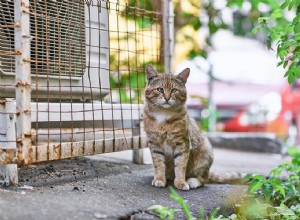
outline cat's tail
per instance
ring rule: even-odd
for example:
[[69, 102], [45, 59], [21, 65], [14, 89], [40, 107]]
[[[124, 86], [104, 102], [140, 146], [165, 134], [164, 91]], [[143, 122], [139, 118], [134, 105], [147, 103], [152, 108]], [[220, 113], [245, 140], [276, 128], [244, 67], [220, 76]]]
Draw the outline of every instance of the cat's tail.
[[242, 184], [244, 183], [243, 178], [245, 175], [241, 173], [235, 172], [229, 172], [221, 173], [209, 172], [208, 181], [210, 183], [220, 183], [237, 184]]

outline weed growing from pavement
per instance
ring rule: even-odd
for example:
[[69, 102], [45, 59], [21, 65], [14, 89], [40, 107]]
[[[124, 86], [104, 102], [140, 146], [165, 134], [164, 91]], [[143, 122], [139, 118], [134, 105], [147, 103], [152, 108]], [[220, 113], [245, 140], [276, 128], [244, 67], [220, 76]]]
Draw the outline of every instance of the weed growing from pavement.
[[149, 208], [159, 214], [160, 219], [166, 219], [173, 220], [176, 212], [184, 212], [186, 220], [192, 220], [197, 219], [202, 220], [206, 219], [213, 220], [217, 219], [222, 220], [266, 219], [275, 220], [280, 220], [284, 219], [289, 220], [295, 220], [300, 219], [300, 149], [295, 147], [289, 149], [289, 154], [292, 158], [292, 160], [284, 163], [271, 170], [269, 179], [261, 175], [256, 175], [250, 174], [246, 175], [245, 180], [247, 182], [248, 186], [246, 194], [233, 205], [234, 214], [230, 216], [226, 217], [222, 215], [218, 215], [219, 208], [216, 208], [209, 216], [205, 216], [203, 206], [200, 210], [200, 216], [197, 218], [193, 216], [188, 205], [180, 195], [178, 195], [174, 189], [170, 187], [171, 192], [170, 197], [179, 204], [180, 209], [175, 209], [159, 205], [155, 205]]

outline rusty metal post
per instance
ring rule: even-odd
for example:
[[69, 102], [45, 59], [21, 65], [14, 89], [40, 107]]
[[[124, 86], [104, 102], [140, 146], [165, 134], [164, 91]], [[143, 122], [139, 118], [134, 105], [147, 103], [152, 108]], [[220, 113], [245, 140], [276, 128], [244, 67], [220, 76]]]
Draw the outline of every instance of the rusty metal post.
[[163, 0], [163, 28], [164, 48], [164, 62], [165, 72], [168, 73], [174, 72], [174, 13], [173, 4], [172, 0]]
[[[133, 150], [133, 163], [139, 164], [143, 164], [144, 162], [144, 149], [135, 149], [137, 150]], [[136, 129], [133, 130], [133, 136], [140, 136], [140, 138], [141, 140], [142, 126], [141, 128], [142, 120], [139, 121], [137, 121], [135, 125]], [[144, 146], [140, 146], [138, 146], [141, 148]], [[140, 140], [140, 144], [140, 145], [142, 144]]]
[[[5, 103], [5, 104], [0, 106], [1, 112], [5, 113], [3, 118], [2, 119], [4, 120], [0, 120], [1, 126], [2, 127], [4, 128], [2, 132], [5, 135], [3, 143], [1, 144], [3, 149], [8, 148], [6, 149], [11, 149], [16, 148], [16, 129], [15, 112], [16, 110], [15, 101], [11, 99], [7, 99]], [[7, 186], [13, 186], [18, 185], [18, 169], [16, 164], [9, 164], [7, 165], [0, 165], [0, 173], [3, 177], [3, 180], [2, 185]]]
[[22, 164], [30, 164], [32, 160], [31, 132], [31, 86], [30, 63], [30, 23], [29, 4], [29, 0], [14, 0], [14, 7], [15, 24], [16, 26], [14, 34], [15, 34], [15, 49], [17, 54], [15, 58], [16, 80], [16, 127], [18, 158], [18, 162]]

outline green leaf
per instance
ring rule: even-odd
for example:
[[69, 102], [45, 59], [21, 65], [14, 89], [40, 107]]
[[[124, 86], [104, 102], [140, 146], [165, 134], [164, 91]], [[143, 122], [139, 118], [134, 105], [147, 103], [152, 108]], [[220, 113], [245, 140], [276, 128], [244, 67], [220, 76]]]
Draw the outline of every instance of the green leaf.
[[272, 50], [272, 38], [269, 36], [268, 35], [266, 40], [267, 48], [270, 50]]
[[275, 188], [278, 189], [282, 196], [285, 198], [285, 190], [283, 186], [281, 185], [275, 185]]
[[284, 3], [279, 7], [283, 9], [287, 8], [290, 2], [290, 0], [288, 0], [284, 1]]
[[258, 181], [255, 181], [250, 185], [248, 189], [250, 193], [251, 192], [252, 193], [256, 191], [260, 188], [261, 188], [261, 186], [265, 183], [262, 181], [256, 180]]
[[262, 181], [265, 181], [267, 179], [262, 175], [253, 175], [252, 178], [255, 179]]
[[262, 26], [255, 26], [257, 27], [253, 28], [251, 32], [253, 33], [251, 34], [255, 34], [260, 31], [261, 27]]
[[193, 26], [194, 30], [199, 30], [199, 29], [202, 25], [200, 19], [197, 19], [196, 22], [193, 23]]
[[141, 29], [149, 28], [151, 24], [150, 19], [146, 17], [147, 18], [139, 18], [137, 19], [138, 27]]
[[[286, 68], [287, 64], [288, 66], [289, 61], [284, 61], [283, 68]], [[289, 74], [288, 72], [285, 74], [290, 75], [291, 71]]]
[[171, 198], [179, 204], [183, 211], [185, 215], [187, 220], [193, 220], [194, 218], [191, 213], [189, 205], [186, 204], [182, 197], [181, 198], [171, 186], [170, 188], [169, 188], [171, 192], [170, 197]]
[[179, 210], [172, 209], [168, 207], [159, 205], [154, 205], [150, 207], [149, 206], [148, 210], [154, 210], [158, 215], [159, 213], [160, 219], [166, 219], [168, 217], [169, 220], [173, 220], [174, 218], [175, 212]]
[[294, 74], [294, 75], [296, 78], [300, 78], [300, 68], [298, 67], [294, 68], [292, 69], [294, 70], [292, 70]]
[[282, 183], [282, 181], [278, 178], [276, 177], [274, 177], [269, 180], [269, 182], [274, 186], [283, 184]]
[[253, 9], [256, 10], [258, 9], [258, 6], [260, 2], [260, 0], [251, 0], [252, 11]]
[[242, 7], [244, 0], [230, 0], [227, 2], [227, 6], [234, 6], [235, 5], [239, 7], [240, 9]]
[[275, 168], [270, 171], [270, 175], [274, 177], [280, 175], [282, 171], [279, 167], [277, 167]]
[[300, 31], [300, 22], [296, 23], [294, 27], [294, 31], [295, 33], [299, 33]]
[[279, 49], [281, 50], [278, 50], [278, 56], [279, 56], [282, 61], [288, 53], [288, 51], [283, 49]]
[[199, 218], [197, 219], [201, 220], [204, 220], [205, 218], [205, 212], [204, 207], [200, 206], [199, 211]]
[[265, 23], [271, 19], [268, 17], [259, 17], [258, 20], [259, 23]]
[[275, 208], [281, 215], [286, 216], [296, 216], [294, 212], [292, 211], [294, 210], [292, 210], [283, 204], [281, 204], [280, 207], [275, 207]]
[[209, 220], [213, 220], [216, 219], [216, 216], [220, 208], [215, 208], [210, 215]]
[[244, 180], [248, 181], [251, 180], [254, 175], [252, 174], [247, 174], [244, 176]]
[[297, 14], [296, 18], [295, 16], [292, 22], [293, 26], [294, 25], [300, 21], [300, 12], [299, 14]]
[[293, 74], [289, 74], [288, 77], [288, 81], [290, 85], [294, 80], [295, 78]]
[[277, 9], [273, 11], [271, 15], [271, 17], [275, 19], [280, 18], [283, 16], [282, 11], [279, 9]]
[[283, 63], [283, 61], [279, 61], [281, 62], [278, 62], [277, 67], [281, 66]]
[[294, 6], [297, 0], [294, 0], [290, 1], [290, 3], [288, 7], [288, 10], [291, 10]]
[[267, 202], [269, 202], [273, 192], [273, 190], [269, 184], [266, 184], [262, 186], [262, 189], [263, 195], [265, 198]]
[[293, 157], [300, 157], [300, 149], [296, 147], [289, 147], [288, 150], [288, 154]]

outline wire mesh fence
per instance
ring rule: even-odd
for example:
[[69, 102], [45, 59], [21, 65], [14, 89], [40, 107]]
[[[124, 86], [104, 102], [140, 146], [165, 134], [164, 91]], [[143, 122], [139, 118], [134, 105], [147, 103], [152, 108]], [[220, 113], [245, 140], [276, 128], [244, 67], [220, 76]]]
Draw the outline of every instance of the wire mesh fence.
[[0, 164], [27, 164], [78, 156], [89, 155], [146, 147], [142, 126], [143, 90], [145, 83], [144, 68], [149, 62], [160, 71], [164, 71], [167, 65], [170, 70], [170, 51], [172, 40], [169, 28], [170, 24], [169, 7], [171, 1], [147, 0], [134, 1], [128, 0], [103, 1], [99, 0], [74, 1], [52, 0], [9, 0], [0, 2], [0, 141]]

